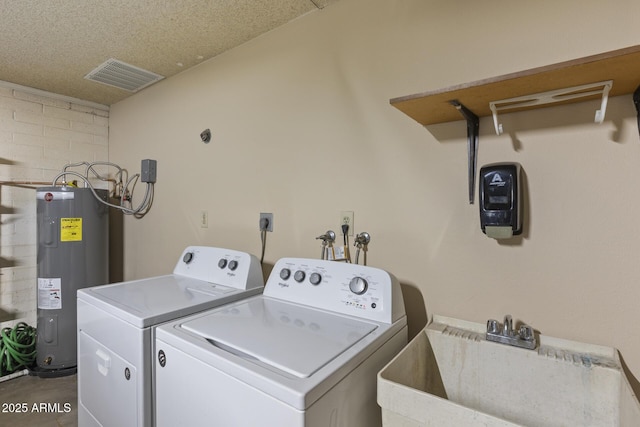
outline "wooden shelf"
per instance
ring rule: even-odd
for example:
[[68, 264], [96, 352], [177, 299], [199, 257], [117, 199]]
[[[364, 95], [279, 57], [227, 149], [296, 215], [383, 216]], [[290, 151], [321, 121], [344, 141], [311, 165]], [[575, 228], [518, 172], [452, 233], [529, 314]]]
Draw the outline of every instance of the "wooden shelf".
[[[609, 80], [614, 81], [609, 97], [633, 93], [640, 84], [640, 45], [631, 47], [546, 66], [437, 90], [391, 99], [390, 103], [404, 113], [423, 125], [427, 125], [462, 120], [460, 112], [449, 103], [453, 100], [457, 100], [463, 105], [479, 117], [492, 116], [489, 102]], [[590, 98], [580, 98], [562, 103], [582, 102]], [[520, 109], [543, 108], [544, 105]]]

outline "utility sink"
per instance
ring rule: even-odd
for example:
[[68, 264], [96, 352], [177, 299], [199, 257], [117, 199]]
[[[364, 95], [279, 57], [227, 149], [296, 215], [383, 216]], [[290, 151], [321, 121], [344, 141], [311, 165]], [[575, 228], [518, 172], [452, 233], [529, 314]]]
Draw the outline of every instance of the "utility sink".
[[640, 425], [640, 405], [621, 366], [617, 349], [581, 343], [540, 335], [537, 349], [530, 350], [485, 340], [486, 325], [434, 315], [432, 322], [411, 341], [378, 375], [378, 403], [382, 407], [383, 426], [507, 426], [552, 427], [557, 426], [628, 427]]

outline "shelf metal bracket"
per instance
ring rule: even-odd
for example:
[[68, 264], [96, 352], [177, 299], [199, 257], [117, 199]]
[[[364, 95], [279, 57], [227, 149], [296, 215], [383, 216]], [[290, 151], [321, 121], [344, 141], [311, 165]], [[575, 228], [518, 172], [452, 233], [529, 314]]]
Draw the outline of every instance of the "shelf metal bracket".
[[636, 110], [637, 114], [637, 118], [638, 130], [640, 134], [640, 86], [638, 86], [638, 87], [634, 92], [632, 97]]
[[477, 115], [472, 112], [457, 100], [452, 100], [448, 102], [455, 107], [463, 116], [467, 123], [467, 135], [468, 167], [469, 203], [474, 204], [475, 179], [477, 167], [477, 156], [479, 136], [479, 119]]
[[517, 109], [566, 101], [574, 99], [598, 95], [602, 95], [600, 110], [596, 110], [595, 117], [595, 123], [603, 123], [607, 106], [609, 92], [613, 84], [613, 80], [609, 80], [596, 83], [588, 84], [534, 94], [489, 102], [489, 107], [492, 112], [495, 130], [497, 135], [503, 134], [503, 128], [498, 119], [498, 112], [501, 111]]

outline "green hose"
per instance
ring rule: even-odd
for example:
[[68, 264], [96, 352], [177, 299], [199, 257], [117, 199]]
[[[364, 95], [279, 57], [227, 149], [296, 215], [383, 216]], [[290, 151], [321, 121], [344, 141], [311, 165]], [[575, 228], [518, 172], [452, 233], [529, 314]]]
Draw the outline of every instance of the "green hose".
[[19, 322], [13, 329], [8, 327], [3, 328], [0, 334], [0, 377], [14, 372], [22, 367], [27, 368], [32, 366], [35, 361], [36, 352], [35, 348], [36, 342], [36, 329], [23, 322]]

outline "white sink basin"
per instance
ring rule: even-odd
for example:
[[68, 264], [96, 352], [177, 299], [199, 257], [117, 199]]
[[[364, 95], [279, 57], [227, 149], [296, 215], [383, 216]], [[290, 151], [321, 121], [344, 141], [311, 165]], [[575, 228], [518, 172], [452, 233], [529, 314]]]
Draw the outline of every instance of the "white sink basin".
[[580, 343], [540, 335], [538, 349], [528, 350], [485, 340], [486, 325], [437, 316], [433, 321], [410, 342], [378, 375], [378, 403], [382, 407], [383, 426], [509, 426], [552, 427], [557, 426], [628, 427], [640, 425], [640, 406], [621, 367], [617, 349]]

